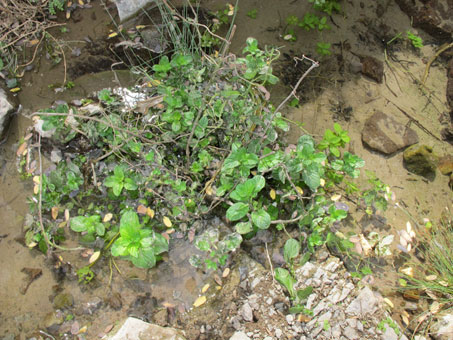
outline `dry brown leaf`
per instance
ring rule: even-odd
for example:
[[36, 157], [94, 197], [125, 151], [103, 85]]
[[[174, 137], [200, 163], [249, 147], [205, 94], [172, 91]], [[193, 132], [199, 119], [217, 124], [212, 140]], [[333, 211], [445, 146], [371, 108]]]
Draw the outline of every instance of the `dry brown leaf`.
[[28, 144], [25, 142], [21, 144], [18, 148], [16, 152], [17, 157], [18, 156], [21, 156], [24, 152], [26, 149]]
[[433, 314], [437, 314], [441, 309], [441, 305], [438, 301], [434, 301], [431, 305], [430, 308], [430, 312]]
[[414, 271], [412, 267], [405, 267], [407, 268], [402, 268], [401, 267], [400, 272], [407, 275], [411, 277], [413, 277], [414, 273]]
[[70, 217], [70, 213], [68, 209], [65, 209], [64, 215], [65, 217], [65, 221], [68, 221]]
[[174, 304], [167, 302], [163, 302], [162, 305], [166, 308], [175, 308], [176, 306]]
[[113, 329], [114, 325], [112, 324], [108, 325], [104, 330], [104, 334], [105, 333], [107, 334], [108, 333]]
[[405, 326], [408, 326], [409, 324], [409, 320], [408, 316], [404, 315], [401, 315], [402, 321]]
[[195, 231], [194, 229], [190, 229], [188, 233], [188, 239], [190, 243], [192, 243], [194, 239], [195, 235]]
[[194, 307], [198, 307], [202, 305], [207, 302], [206, 296], [199, 296], [201, 297], [197, 298], [193, 304]]
[[51, 208], [51, 215], [53, 220], [56, 220], [58, 216], [59, 211], [59, 207], [55, 206]]
[[147, 211], [147, 207], [146, 207], [143, 205], [139, 205], [137, 208], [137, 213], [139, 214], [146, 215]]
[[170, 240], [170, 238], [167, 232], [164, 232], [160, 234], [169, 242]]
[[394, 307], [394, 305], [392, 301], [388, 298], [384, 298], [384, 302], [391, 308], [393, 309]]
[[222, 277], [225, 278], [230, 274], [230, 268], [225, 268], [222, 274]]
[[220, 286], [224, 285], [223, 284], [222, 279], [216, 274], [214, 274], [214, 281]]

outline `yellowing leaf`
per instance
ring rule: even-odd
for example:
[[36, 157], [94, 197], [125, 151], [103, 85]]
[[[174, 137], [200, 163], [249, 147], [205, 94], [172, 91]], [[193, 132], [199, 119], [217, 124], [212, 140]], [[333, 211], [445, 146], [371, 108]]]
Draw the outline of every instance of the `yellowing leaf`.
[[445, 287], [448, 287], [449, 286], [448, 282], [441, 280], [443, 281], [439, 281], [439, 285], [440, 284]]
[[35, 184], [39, 184], [40, 182], [40, 176], [35, 176], [33, 177], [33, 181]]
[[97, 251], [93, 253], [90, 258], [89, 261], [90, 264], [94, 262], [98, 259], [100, 255], [100, 251]]
[[432, 314], [436, 314], [440, 311], [441, 307], [441, 305], [438, 301], [434, 301], [430, 307], [430, 311]]
[[77, 334], [81, 334], [86, 333], [87, 329], [87, 326], [85, 326], [81, 328], [80, 329]]
[[202, 288], [201, 292], [204, 293], [209, 289], [210, 285], [211, 284], [205, 284]]
[[276, 191], [273, 189], [271, 189], [269, 193], [270, 198], [273, 200], [277, 199], [276, 198]]
[[404, 274], [409, 275], [407, 276], [413, 277], [414, 273], [414, 271], [412, 267], [407, 267], [405, 268], [401, 268], [400, 271], [401, 272]]
[[166, 216], [163, 217], [163, 222], [166, 227], [169, 228], [172, 226], [172, 222], [171, 222], [170, 218], [169, 218]]
[[409, 325], [409, 320], [408, 316], [404, 315], [401, 315], [402, 320], [404, 325], [407, 326]]
[[134, 27], [138, 30], [142, 29], [146, 27], [145, 25], [137, 25]]
[[304, 192], [303, 189], [298, 186], [296, 186], [296, 191], [301, 195], [303, 195]]
[[70, 11], [66, 11], [66, 19], [70, 19], [71, 15], [71, 12]]
[[20, 87], [16, 87], [11, 89], [10, 88], [10, 92], [15, 93], [19, 92], [21, 89]]
[[384, 302], [391, 308], [393, 309], [394, 307], [394, 305], [390, 299], [386, 298], [384, 298]]
[[437, 279], [437, 275], [429, 275], [425, 277], [425, 280], [429, 281], [433, 281]]
[[113, 217], [113, 214], [112, 213], [108, 213], [104, 216], [103, 221], [105, 223], [111, 221]]
[[85, 5], [83, 4], [85, 3], [81, 0], [78, 1], [81, 6]]
[[325, 186], [325, 180], [321, 178], [320, 181], [320, 186], [323, 187]]
[[36, 196], [39, 192], [39, 185], [37, 184], [35, 184], [33, 190], [33, 191]]
[[152, 218], [156, 215], [155, 214], [154, 210], [148, 207], [146, 210], [146, 215], [150, 217], [151, 218]]
[[209, 184], [206, 188], [206, 190], [205, 190], [207, 195], [210, 196], [214, 195], [213, 194], [212, 186], [210, 185]]
[[335, 194], [337, 195], [333, 195], [331, 198], [331, 200], [335, 202], [339, 200], [341, 197], [341, 195], [339, 194]]
[[29, 42], [30, 46], [33, 46], [39, 43], [39, 40], [38, 39], [34, 39]]
[[119, 34], [117, 32], [113, 32], [109, 34], [108, 37], [108, 38], [112, 38], [117, 36]]
[[216, 286], [216, 290], [221, 290], [222, 287], [220, 286]]
[[51, 215], [53, 220], [56, 220], [58, 216], [59, 208], [56, 206], [55, 206], [51, 208]]
[[204, 304], [205, 302], [206, 304], [206, 296], [199, 296], [201, 297], [197, 298], [193, 304], [194, 307], [198, 307]]

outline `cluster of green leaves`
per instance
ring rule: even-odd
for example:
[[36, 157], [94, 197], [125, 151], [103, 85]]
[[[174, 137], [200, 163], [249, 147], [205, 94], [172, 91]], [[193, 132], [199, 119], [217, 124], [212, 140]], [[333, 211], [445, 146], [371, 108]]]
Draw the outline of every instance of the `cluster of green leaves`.
[[67, 0], [49, 0], [48, 5], [49, 14], [56, 15], [57, 11], [64, 11], [64, 7], [66, 4]]
[[[192, 263], [214, 269], [225, 264], [227, 254], [238, 248], [243, 238], [253, 237], [258, 231], [274, 226], [280, 231], [290, 224], [310, 235], [299, 244], [311, 250], [325, 242], [329, 227], [347, 217], [347, 211], [331, 198], [334, 189], [359, 176], [359, 169], [364, 164], [360, 158], [343, 150], [350, 139], [337, 123], [318, 143], [310, 135], [301, 135], [297, 144], [288, 147], [278, 135], [290, 129], [287, 122], [268, 101], [269, 94], [265, 86], [279, 81], [272, 73], [272, 63], [278, 56], [278, 50], [271, 48], [260, 49], [256, 39], [248, 38], [241, 58], [209, 58], [181, 53], [161, 57], [147, 75], [151, 87], [147, 88], [150, 103], [146, 110], [124, 110], [120, 99], [109, 90], [99, 91], [99, 108], [63, 108], [54, 116], [42, 115], [43, 129], [54, 130], [52, 139], [63, 145], [89, 144], [79, 151], [87, 156], [76, 156], [71, 163], [64, 159], [49, 175], [43, 175], [42, 195], [43, 213], [49, 238], [56, 242], [56, 225], [63, 220], [54, 215], [55, 209], [68, 210], [73, 217], [70, 224], [72, 230], [94, 238], [102, 238], [111, 247], [111, 255], [124, 257], [140, 267], [153, 267], [169, 245], [162, 234], [168, 228], [173, 228], [218, 214], [225, 216], [234, 226], [230, 233], [200, 232], [195, 242], [196, 246], [207, 253], [207, 259], [193, 259]], [[287, 253], [288, 260], [294, 260], [295, 254]], [[105, 154], [100, 159], [98, 150]]]
[[[321, 33], [325, 30], [330, 30], [331, 28], [327, 21], [328, 17], [324, 15], [320, 16], [314, 13], [307, 12], [301, 19], [294, 15], [291, 15], [286, 18], [287, 27], [284, 39], [290, 41], [296, 41], [297, 39], [295, 28], [298, 27], [305, 29], [307, 31], [316, 30]], [[334, 12], [339, 12], [342, 8], [336, 0], [309, 0], [313, 5], [314, 9], [325, 13], [330, 16]], [[331, 45], [330, 43], [321, 42], [317, 42], [316, 52], [322, 56], [330, 55], [331, 53], [330, 49]]]
[[419, 48], [419, 49], [423, 47], [423, 42], [422, 38], [416, 35], [409, 31], [406, 32], [406, 33], [409, 40], [415, 48]]

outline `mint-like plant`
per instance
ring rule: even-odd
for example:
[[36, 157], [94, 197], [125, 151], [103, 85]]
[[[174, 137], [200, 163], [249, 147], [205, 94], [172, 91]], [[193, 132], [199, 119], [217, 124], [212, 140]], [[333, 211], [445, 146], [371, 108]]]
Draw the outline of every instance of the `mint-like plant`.
[[128, 178], [128, 174], [125, 171], [123, 167], [117, 164], [114, 169], [113, 175], [110, 176], [105, 179], [104, 184], [107, 187], [112, 188], [113, 194], [117, 197], [121, 195], [123, 188], [130, 191], [136, 190], [138, 187], [135, 181], [132, 176]]
[[101, 217], [98, 215], [93, 215], [91, 216], [78, 216], [71, 219], [70, 226], [73, 231], [84, 233], [91, 235], [104, 236], [105, 232], [105, 226], [101, 221]]
[[142, 268], [149, 268], [154, 267], [160, 258], [160, 254], [168, 251], [168, 242], [161, 234], [157, 233], [151, 229], [142, 226], [139, 221], [138, 215], [134, 212], [130, 211], [126, 211], [121, 217], [119, 230], [120, 236], [112, 245], [111, 252], [113, 256], [121, 256], [130, 261], [136, 266]]

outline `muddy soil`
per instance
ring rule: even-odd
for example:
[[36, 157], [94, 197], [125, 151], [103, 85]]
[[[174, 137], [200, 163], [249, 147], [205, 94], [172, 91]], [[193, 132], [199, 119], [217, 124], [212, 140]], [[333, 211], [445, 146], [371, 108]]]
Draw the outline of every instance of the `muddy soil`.
[[[286, 18], [292, 14], [302, 18], [311, 5], [305, 1], [242, 0], [236, 21], [237, 27], [230, 51], [239, 54], [247, 37], [254, 35], [262, 45], [280, 45], [282, 56], [276, 67], [282, 81], [272, 89], [272, 101], [278, 104], [288, 93], [304, 70], [300, 64], [295, 66], [293, 58], [305, 54], [320, 61], [320, 67], [309, 75], [298, 91], [301, 106], [287, 109], [286, 117], [304, 124], [304, 128], [318, 138], [337, 121], [348, 131], [352, 140], [350, 150], [366, 160], [366, 169], [373, 170], [394, 191], [401, 208], [391, 208], [372, 220], [361, 210], [354, 211], [344, 228], [358, 232], [376, 231], [394, 234], [405, 226], [408, 219], [419, 222], [424, 216], [437, 221], [446, 206], [452, 204], [452, 193], [448, 185], [449, 178], [438, 173], [432, 181], [410, 173], [403, 167], [402, 152], [386, 157], [363, 146], [361, 133], [366, 119], [376, 111], [381, 111], [416, 130], [421, 143], [433, 146], [438, 155], [452, 155], [452, 145], [442, 141], [441, 131], [449, 121], [451, 109], [446, 100], [448, 50], [432, 64], [425, 86], [420, 88], [419, 81], [423, 76], [427, 62], [439, 48], [439, 41], [422, 31], [411, 27], [411, 18], [393, 1], [376, 2], [342, 1], [342, 14], [334, 14], [330, 19], [331, 30], [320, 33], [296, 29], [297, 42], [284, 41]], [[100, 263], [95, 283], [90, 286], [79, 285], [73, 271], [89, 261], [78, 252], [57, 253], [62, 259], [47, 259], [36, 250], [29, 250], [23, 244], [22, 224], [28, 209], [26, 200], [33, 187], [20, 179], [15, 170], [15, 155], [19, 140], [24, 136], [29, 121], [22, 115], [15, 117], [7, 144], [3, 145], [0, 187], [0, 215], [3, 222], [0, 228], [0, 302], [0, 336], [32, 334], [45, 329], [54, 310], [54, 297], [61, 293], [71, 293], [75, 303], [62, 312], [67, 321], [57, 328], [56, 334], [70, 331], [74, 323], [68, 315], [74, 315], [80, 327], [87, 325], [86, 338], [92, 339], [103, 333], [106, 327], [129, 314], [164, 325], [170, 324], [186, 330], [196, 338], [207, 338], [200, 331], [200, 325], [205, 325], [207, 320], [219, 318], [215, 315], [192, 314], [188, 317], [174, 317], [190, 308], [201, 288], [209, 279], [189, 266], [187, 260], [193, 250], [192, 245], [183, 238], [174, 241], [168, 260], [151, 271], [138, 270], [118, 261], [123, 276], [113, 273], [111, 284], [109, 263]], [[101, 1], [91, 1], [92, 8], [77, 9], [68, 23], [68, 33], [50, 31], [58, 39], [65, 39], [66, 64], [53, 65], [44, 52], [39, 55], [33, 70], [27, 72], [22, 80], [22, 90], [18, 95], [25, 114], [48, 107], [56, 100], [71, 100], [85, 97], [95, 90], [111, 86], [132, 84], [134, 80], [119, 73], [105, 73], [101, 78], [94, 78], [89, 73], [121, 68], [115, 54], [98, 52], [109, 45], [108, 34], [115, 28]], [[364, 76], [357, 68], [361, 56], [373, 56], [383, 63], [382, 84]], [[425, 47], [417, 51], [405, 39], [387, 44], [395, 35], [409, 30], [423, 37]], [[332, 56], [319, 57], [315, 52], [318, 41], [332, 43]], [[374, 284], [386, 294], [395, 286], [395, 278], [387, 276]], [[27, 275], [20, 271], [24, 268], [40, 269], [43, 273], [32, 281], [24, 295]], [[223, 294], [217, 309], [229, 310], [234, 308], [235, 295]], [[60, 93], [56, 91], [64, 80], [65, 75], [76, 84], [74, 88]], [[223, 8], [225, 2], [208, 0], [202, 4], [211, 11]], [[294, 125], [287, 137], [289, 142], [295, 142], [302, 132]], [[225, 324], [223, 339], [229, 338], [235, 329]], [[100, 304], [89, 313], [84, 306], [99, 299]], [[255, 257], [266, 265], [264, 247]], [[257, 18], [252, 20], [245, 14], [257, 8]], [[393, 263], [391, 258], [383, 271], [388, 273]], [[115, 17], [115, 9], [109, 4], [110, 14]], [[164, 306], [165, 302], [172, 305], [171, 313]], [[397, 308], [394, 319], [400, 321]]]

